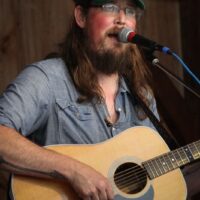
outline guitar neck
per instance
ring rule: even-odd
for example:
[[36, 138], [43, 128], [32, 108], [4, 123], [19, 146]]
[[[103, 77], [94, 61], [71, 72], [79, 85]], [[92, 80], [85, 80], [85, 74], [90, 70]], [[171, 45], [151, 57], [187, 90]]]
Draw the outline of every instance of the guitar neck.
[[153, 179], [169, 172], [182, 166], [184, 166], [189, 163], [200, 158], [200, 140], [190, 144], [172, 151], [170, 151], [170, 152], [154, 158], [146, 161], [142, 163], [148, 174], [150, 179]]

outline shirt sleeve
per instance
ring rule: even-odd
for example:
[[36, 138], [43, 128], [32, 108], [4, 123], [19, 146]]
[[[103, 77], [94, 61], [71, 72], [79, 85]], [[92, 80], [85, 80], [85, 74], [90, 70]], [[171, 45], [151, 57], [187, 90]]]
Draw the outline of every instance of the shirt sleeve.
[[37, 66], [31, 65], [24, 69], [16, 79], [9, 85], [5, 91], [0, 97], [0, 124], [13, 128], [25, 136], [27, 136], [39, 127], [43, 125], [47, 119], [50, 99], [50, 95], [49, 84], [48, 78], [44, 71]]

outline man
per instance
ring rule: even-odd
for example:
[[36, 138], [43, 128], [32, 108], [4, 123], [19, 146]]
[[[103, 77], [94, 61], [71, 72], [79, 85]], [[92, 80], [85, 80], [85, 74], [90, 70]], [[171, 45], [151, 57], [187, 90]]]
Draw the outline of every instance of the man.
[[[48, 59], [28, 66], [7, 89], [0, 98], [0, 167], [15, 173], [47, 178], [65, 179], [74, 189], [82, 199], [113, 199], [113, 192], [109, 181], [103, 176], [92, 168], [69, 157], [45, 149], [39, 146], [54, 144], [68, 144], [97, 143], [111, 138], [127, 128], [138, 125], [153, 126], [135, 101], [133, 102], [130, 97], [130, 89], [135, 91], [157, 116], [156, 106], [151, 89], [147, 81], [148, 73], [139, 51], [135, 45], [119, 43], [117, 36], [124, 26], [135, 30], [137, 21], [144, 6], [142, 0], [118, 0], [114, 1], [104, 0], [77, 0], [74, 12], [74, 20], [65, 42], [62, 46], [62, 51], [60, 58]], [[125, 82], [124, 76], [132, 83], [129, 89]]]

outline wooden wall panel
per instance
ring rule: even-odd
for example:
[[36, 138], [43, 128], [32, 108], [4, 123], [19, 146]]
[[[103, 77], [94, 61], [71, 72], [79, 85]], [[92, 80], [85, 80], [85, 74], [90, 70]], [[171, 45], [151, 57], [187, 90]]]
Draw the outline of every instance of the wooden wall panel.
[[[144, 19], [140, 27], [142, 35], [144, 35], [160, 44], [164, 45], [168, 47], [180, 55], [182, 54], [181, 44], [180, 23], [180, 11], [179, 0], [147, 0], [146, 3], [147, 9], [144, 15]], [[155, 52], [155, 54], [159, 59], [162, 64], [169, 70], [179, 77], [183, 78], [183, 70], [177, 61], [172, 57], [159, 52]], [[184, 91], [182, 87], [180, 87], [175, 81], [173, 83], [181, 95], [184, 95]]]
[[[188, 0], [183, 0], [180, 2], [181, 14], [181, 25], [182, 45], [183, 55], [184, 59], [190, 68], [196, 75], [199, 79], [200, 77], [200, 66], [199, 62], [200, 42], [200, 21], [199, 23], [200, 15], [200, 1], [198, 0], [194, 0], [189, 4], [188, 5]], [[186, 134], [186, 140], [196, 140], [200, 138], [199, 129], [200, 131], [200, 99], [195, 97], [195, 96], [187, 92], [186, 95], [186, 103], [185, 103], [187, 107], [191, 112], [191, 113], [188, 117], [188, 122], [192, 121], [192, 125], [188, 125], [188, 134]], [[200, 87], [196, 82], [191, 79], [187, 73], [185, 73], [185, 79], [188, 85], [194, 89], [200, 94]]]
[[57, 1], [53, 0], [42, 0], [38, 1], [32, 0], [0, 0], [1, 7], [0, 8], [0, 91], [2, 91], [6, 86], [19, 72], [26, 64], [39, 60], [45, 57], [49, 52], [53, 51], [57, 48], [57, 44], [62, 41], [66, 32], [68, 23], [69, 17], [72, 11], [72, 1], [61, 0]]
[[[50, 52], [56, 50], [58, 43], [62, 41], [65, 35], [72, 10], [73, 5], [71, 0], [0, 0], [0, 90], [1, 93], [8, 83], [15, 78], [18, 73], [22, 70], [25, 65], [44, 58]], [[199, 34], [199, 27], [198, 23], [199, 15], [197, 12], [199, 9], [199, 1], [195, 0], [195, 4], [191, 7], [193, 1], [185, 0], [145, 0], [147, 9], [143, 18], [139, 26], [139, 33], [160, 43], [168, 46], [174, 50], [180, 55], [183, 55], [191, 65], [195, 65], [198, 73], [197, 65], [199, 59], [197, 53], [192, 52], [193, 47], [197, 48], [194, 41], [191, 45], [190, 41]], [[199, 114], [198, 107], [192, 107], [185, 104], [183, 97], [188, 99], [183, 89], [176, 84], [175, 88], [171, 81], [161, 72], [152, 68], [153, 76], [154, 76], [159, 105], [165, 120], [169, 123], [170, 128], [178, 139], [183, 143], [199, 137]], [[184, 79], [185, 75], [182, 69], [174, 59], [168, 56], [157, 53], [161, 62], [169, 69]], [[184, 53], [188, 46], [190, 47], [190, 55]], [[193, 28], [194, 23], [196, 32], [192, 31], [192, 36], [188, 30]], [[191, 18], [194, 8], [197, 17]], [[192, 104], [193, 100], [189, 99], [187, 104]], [[188, 134], [189, 127], [192, 127], [192, 131]], [[0, 176], [0, 191], [1, 189], [1, 178]], [[200, 42], [198, 37], [196, 42]], [[196, 111], [191, 113], [191, 109]], [[181, 14], [187, 11], [185, 15]], [[181, 2], [185, 3], [180, 6]], [[4, 199], [1, 195], [0, 199]], [[2, 195], [2, 190], [0, 193]]]
[[17, 50], [20, 45], [18, 38], [17, 40], [18, 34], [18, 15], [15, 2], [5, 0], [1, 0], [0, 15], [0, 67], [0, 92], [11, 79], [15, 77], [18, 71], [18, 66], [19, 68], [18, 62], [18, 58], [16, 54]]

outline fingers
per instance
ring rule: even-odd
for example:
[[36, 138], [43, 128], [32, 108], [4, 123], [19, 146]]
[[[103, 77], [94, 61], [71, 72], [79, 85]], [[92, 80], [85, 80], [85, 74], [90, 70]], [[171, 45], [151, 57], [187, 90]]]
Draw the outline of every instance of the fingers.
[[90, 188], [91, 189], [86, 192], [86, 190], [82, 198], [85, 200], [113, 200], [114, 198], [114, 197], [111, 186], [106, 182], [101, 181], [98, 186], [94, 187], [94, 186]]
[[98, 191], [96, 187], [91, 183], [86, 186], [88, 187], [84, 187], [82, 192], [78, 195], [82, 198], [80, 199], [87, 200], [100, 200], [99, 197]]
[[102, 200], [108, 200], [107, 197], [107, 193], [105, 189], [100, 191], [99, 192], [99, 199]]
[[112, 200], [115, 198], [114, 197], [111, 185], [107, 178], [106, 178], [101, 174], [94, 169], [84, 164], [77, 162], [76, 161], [75, 166], [72, 170], [73, 174], [72, 172], [69, 180], [72, 185], [72, 186], [77, 193], [81, 199], [88, 200]]
[[114, 193], [112, 188], [110, 184], [108, 184], [108, 186], [106, 190], [107, 198], [109, 200], [114, 200]]
[[104, 186], [102, 185], [101, 184], [102, 188], [101, 186], [101, 191], [99, 195], [100, 199], [107, 200], [113, 200], [114, 199], [114, 195], [113, 190], [110, 183], [107, 181]]
[[106, 182], [101, 182], [99, 186], [99, 199], [102, 200], [112, 200], [114, 199], [114, 195], [111, 185], [108, 181], [104, 181]]
[[85, 200], [109, 200], [107, 195], [106, 191], [100, 191], [102, 192], [94, 193], [93, 194], [83, 198]]

